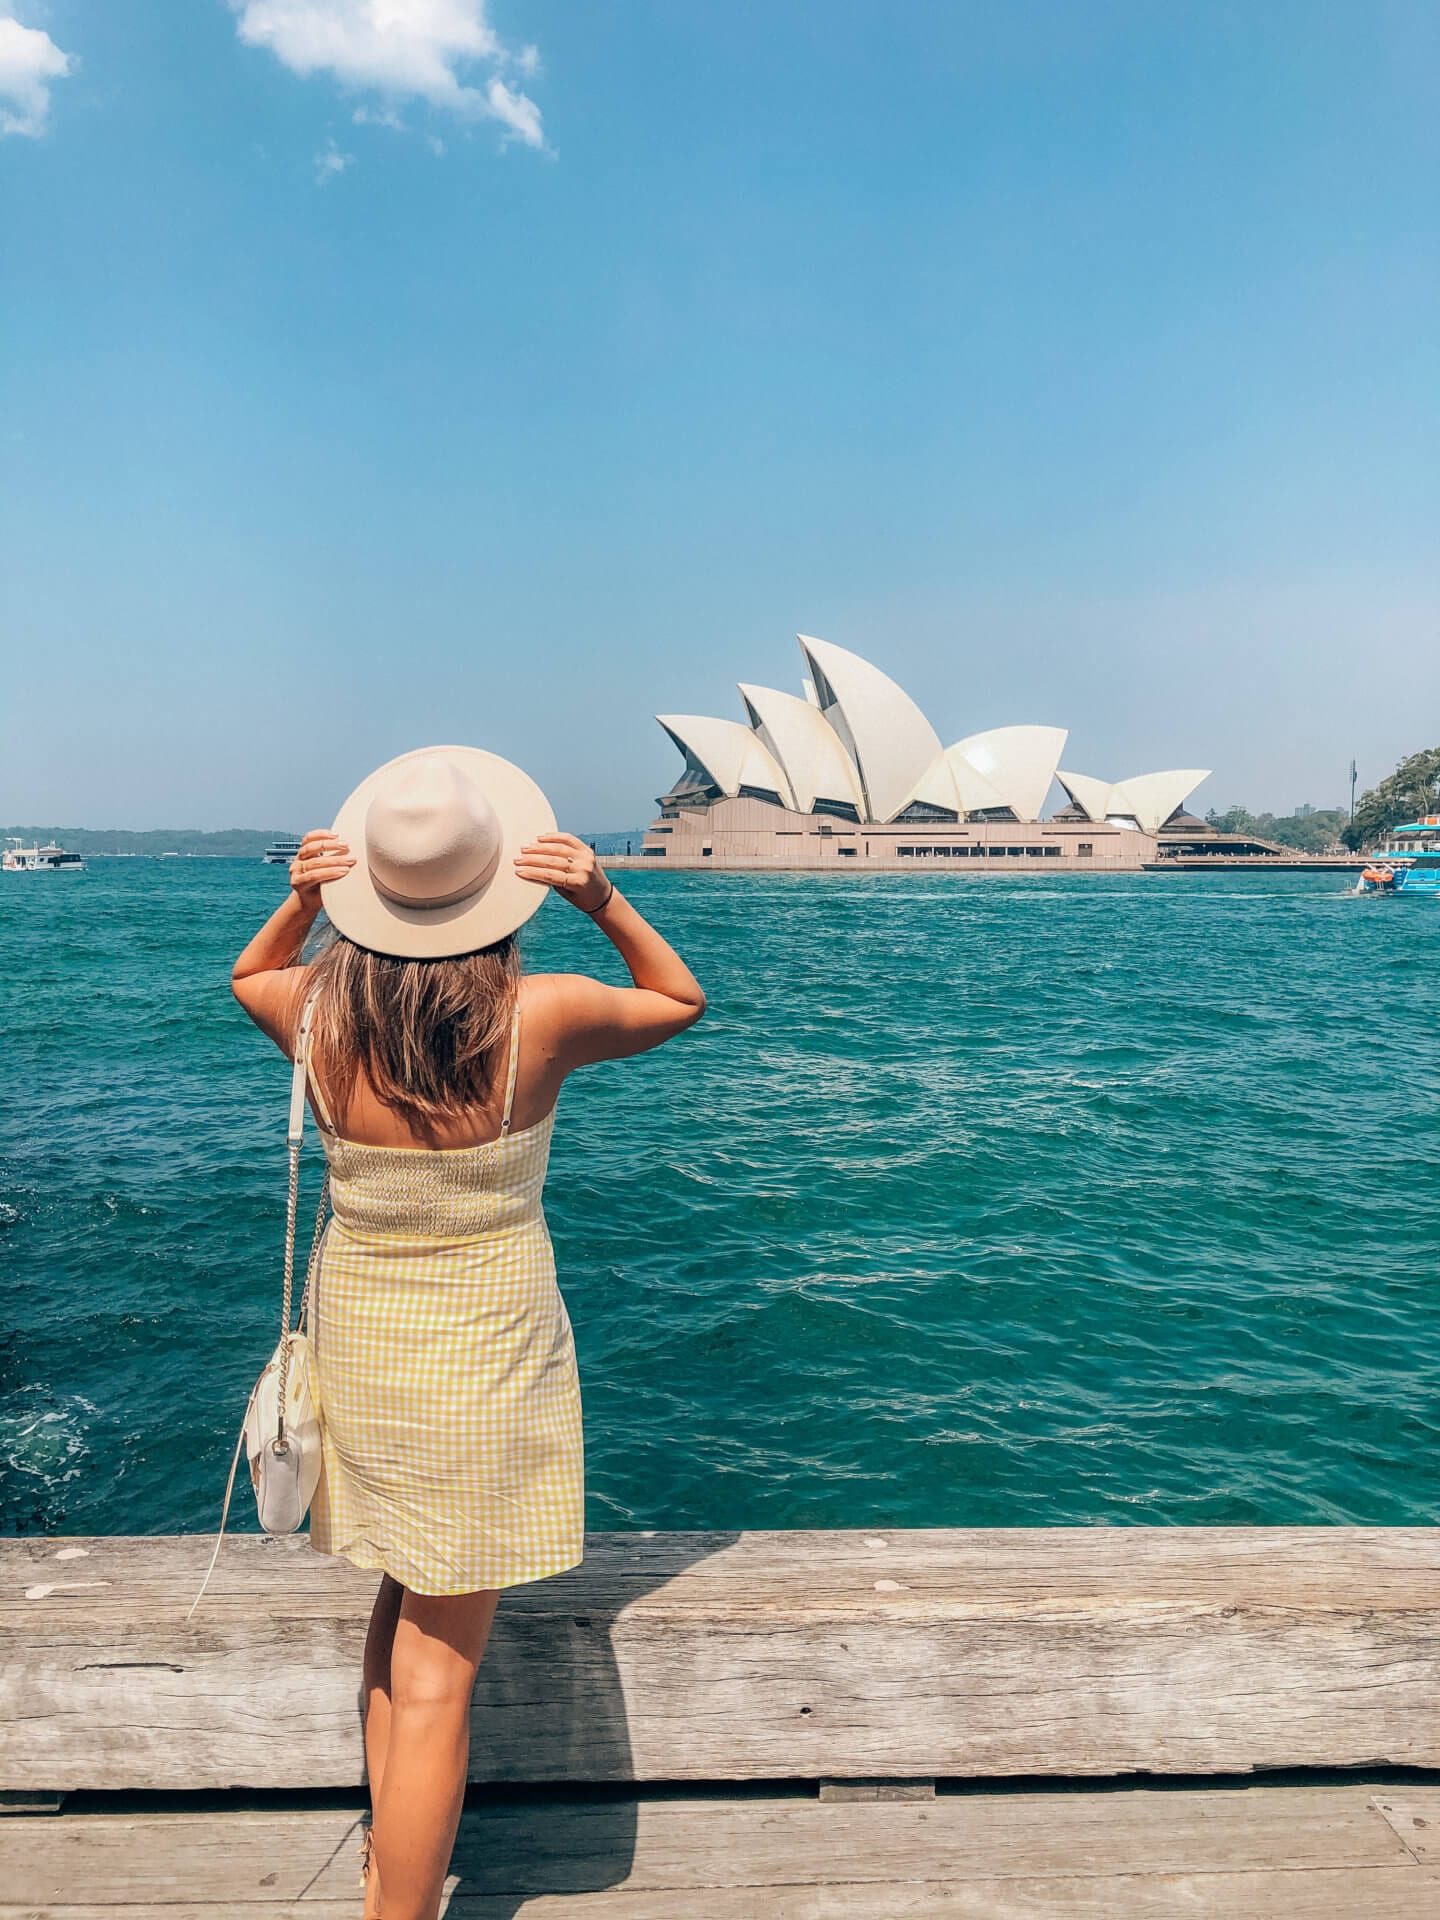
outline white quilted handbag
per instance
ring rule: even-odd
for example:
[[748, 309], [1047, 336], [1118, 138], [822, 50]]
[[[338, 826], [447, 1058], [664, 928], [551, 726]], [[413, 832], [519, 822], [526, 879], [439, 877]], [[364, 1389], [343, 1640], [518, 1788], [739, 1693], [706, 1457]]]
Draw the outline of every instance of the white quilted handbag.
[[287, 1135], [289, 1165], [280, 1340], [251, 1391], [230, 1467], [216, 1543], [203, 1581], [187, 1619], [199, 1605], [213, 1573], [223, 1540], [241, 1449], [246, 1453], [261, 1527], [271, 1535], [286, 1535], [298, 1531], [313, 1499], [321, 1469], [321, 1407], [313, 1351], [307, 1330], [310, 1293], [325, 1227], [329, 1184], [328, 1171], [322, 1184], [297, 1325], [291, 1326], [300, 1154], [302, 1148], [313, 999], [303, 1010], [296, 1046]]

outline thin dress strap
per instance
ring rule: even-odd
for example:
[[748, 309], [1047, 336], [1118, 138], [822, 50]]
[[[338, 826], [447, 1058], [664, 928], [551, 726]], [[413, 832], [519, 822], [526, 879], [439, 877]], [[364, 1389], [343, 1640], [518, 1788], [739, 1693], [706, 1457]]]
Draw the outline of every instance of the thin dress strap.
[[502, 1137], [507, 1136], [510, 1129], [513, 1101], [517, 1078], [521, 1015], [518, 988], [512, 1017], [506, 1090], [500, 1132]]
[[297, 1043], [297, 1051], [305, 1065], [308, 1087], [314, 1103], [317, 1118], [323, 1130], [333, 1136], [336, 1131], [328, 1106], [313, 1067], [313, 1017], [317, 994], [312, 992], [303, 1009]]

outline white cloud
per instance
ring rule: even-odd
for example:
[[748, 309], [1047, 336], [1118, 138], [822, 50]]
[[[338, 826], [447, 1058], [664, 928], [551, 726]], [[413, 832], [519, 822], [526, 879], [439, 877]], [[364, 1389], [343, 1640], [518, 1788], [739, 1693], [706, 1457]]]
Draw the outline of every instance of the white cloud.
[[370, 108], [363, 105], [355, 109], [351, 117], [354, 124], [382, 126], [397, 131], [405, 131], [405, 122], [397, 111], [392, 107]]
[[337, 178], [353, 163], [354, 155], [340, 151], [332, 137], [322, 150], [315, 155], [315, 177], [317, 186], [325, 186]]
[[70, 73], [70, 59], [43, 30], [24, 26], [6, 11], [0, 14], [0, 138], [10, 134], [37, 138], [46, 130], [52, 82]]
[[486, 90], [486, 97], [491, 113], [510, 129], [512, 135], [528, 145], [539, 148], [544, 146], [540, 110], [524, 92], [513, 92], [498, 76], [491, 79]]
[[507, 130], [506, 137], [537, 148], [545, 147], [539, 107], [525, 93], [512, 91], [495, 71], [484, 85], [470, 84], [477, 64], [527, 75], [538, 67], [538, 55], [530, 47], [513, 56], [489, 25], [485, 0], [229, 0], [238, 17], [237, 32], [244, 43], [267, 50], [298, 75], [328, 74], [347, 87], [377, 93], [390, 102], [414, 97], [465, 118], [496, 118]]

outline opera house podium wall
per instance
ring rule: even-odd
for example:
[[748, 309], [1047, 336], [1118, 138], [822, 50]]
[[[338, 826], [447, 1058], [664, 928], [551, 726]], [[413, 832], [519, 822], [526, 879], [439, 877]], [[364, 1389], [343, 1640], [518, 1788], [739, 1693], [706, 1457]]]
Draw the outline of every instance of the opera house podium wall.
[[803, 814], [750, 797], [726, 797], [702, 807], [666, 807], [644, 836], [639, 854], [606, 858], [607, 867], [712, 867], [728, 869], [912, 869], [921, 862], [975, 874], [1022, 871], [1137, 870], [1157, 857], [1157, 839], [1150, 833], [1103, 823], [1061, 821], [1026, 823], [1010, 821], [855, 823]]

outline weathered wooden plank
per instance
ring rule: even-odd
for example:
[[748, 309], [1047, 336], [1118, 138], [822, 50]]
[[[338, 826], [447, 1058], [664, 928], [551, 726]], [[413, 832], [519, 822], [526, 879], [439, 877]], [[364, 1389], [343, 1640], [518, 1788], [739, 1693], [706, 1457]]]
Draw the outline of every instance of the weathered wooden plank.
[[1375, 1796], [1372, 1804], [1418, 1861], [1440, 1865], [1440, 1787], [1410, 1786], [1396, 1792]]
[[45, 1821], [7, 1824], [0, 1836], [0, 1887], [9, 1900], [41, 1906], [54, 1901], [132, 1906], [204, 1898], [220, 1911], [301, 1898], [318, 1877], [329, 1874], [329, 1896], [341, 1899], [357, 1885], [362, 1817], [358, 1810], [240, 1811], [212, 1808], [194, 1812], [122, 1815], [68, 1815]]
[[[748, 1603], [766, 1608], [788, 1590], [810, 1607], [850, 1607], [889, 1578], [897, 1583], [872, 1602], [891, 1613], [911, 1605], [959, 1610], [1045, 1601], [1217, 1600], [1227, 1604], [1325, 1604], [1407, 1609], [1423, 1597], [1426, 1577], [1440, 1571], [1440, 1540], [1434, 1527], [1299, 1527], [1235, 1528], [1066, 1527], [1054, 1528], [835, 1530], [728, 1533], [591, 1534], [581, 1569], [510, 1593], [506, 1605], [544, 1613], [583, 1597], [604, 1612], [644, 1598], [653, 1609], [670, 1601], [690, 1611], [709, 1599], [729, 1612]], [[213, 1542], [207, 1535], [8, 1539], [0, 1543], [0, 1620], [24, 1620], [23, 1590], [39, 1584], [79, 1614], [124, 1613], [127, 1593], [144, 1592], [173, 1619], [184, 1615]], [[237, 1534], [227, 1542], [200, 1619], [253, 1606], [257, 1578], [293, 1606], [328, 1609], [335, 1595], [315, 1584], [317, 1567], [348, 1581], [357, 1605], [368, 1577], [310, 1555], [303, 1535], [285, 1541]], [[756, 1574], [764, 1579], [764, 1593], [750, 1591]]]
[[[1440, 1763], [1440, 1540], [1433, 1529], [1075, 1529], [593, 1537], [582, 1570], [506, 1595], [477, 1692], [472, 1777], [496, 1780], [831, 1777], [1241, 1771], [1267, 1766]], [[190, 1626], [183, 1619], [207, 1555], [203, 1538], [0, 1542], [0, 1788], [354, 1785], [363, 1777], [357, 1694], [360, 1643], [375, 1580], [292, 1542], [243, 1538], [227, 1545], [215, 1588]]]
[[[466, 1812], [451, 1866], [456, 1898], [592, 1894], [624, 1885], [631, 1893], [787, 1886], [942, 1879], [949, 1882], [1280, 1869], [1296, 1871], [1415, 1866], [1413, 1854], [1373, 1805], [1369, 1787], [1256, 1787], [1242, 1789], [945, 1795], [925, 1803], [827, 1803], [804, 1797], [497, 1804]], [[140, 1904], [204, 1897], [227, 1913], [288, 1899], [343, 1899], [354, 1890], [360, 1822], [355, 1811], [212, 1811], [63, 1816], [0, 1830], [0, 1886], [11, 1901]], [[1413, 1806], [1437, 1807], [1439, 1789], [1418, 1789]]]
[[[1107, 1876], [1076, 1880], [1041, 1879], [962, 1883], [916, 1882], [778, 1888], [765, 1894], [764, 1920], [1119, 1920], [1340, 1920], [1433, 1920], [1440, 1909], [1440, 1875], [1415, 1867], [1357, 1870], [1261, 1871], [1149, 1877]], [[517, 1904], [512, 1897], [454, 1897], [443, 1907], [444, 1920], [758, 1920], [753, 1890], [708, 1890], [688, 1896], [681, 1916], [673, 1892], [635, 1892], [625, 1888], [584, 1896], [542, 1896]], [[232, 1920], [221, 1908], [188, 1900], [166, 1905], [0, 1905], [0, 1920]], [[288, 1900], [245, 1909], [252, 1920], [356, 1920], [357, 1900]]]

